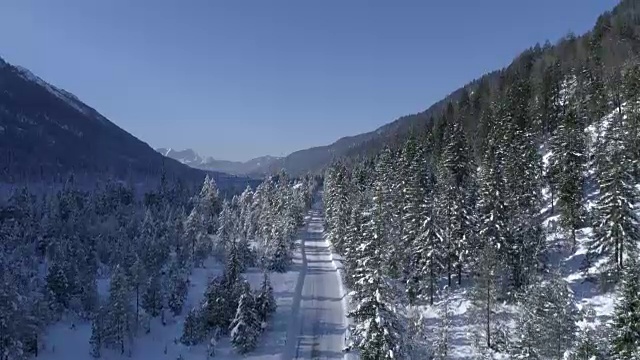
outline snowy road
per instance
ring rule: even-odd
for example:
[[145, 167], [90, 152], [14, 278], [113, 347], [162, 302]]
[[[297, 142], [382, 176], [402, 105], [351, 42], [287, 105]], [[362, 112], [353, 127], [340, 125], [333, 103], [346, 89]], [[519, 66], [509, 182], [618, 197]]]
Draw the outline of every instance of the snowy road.
[[310, 359], [314, 360], [335, 359], [342, 359], [343, 355], [341, 351], [344, 345], [345, 330], [343, 309], [341, 299], [339, 276], [331, 260], [331, 256], [328, 244], [323, 238], [323, 222], [321, 202], [317, 200], [310, 212], [310, 218], [294, 259], [294, 265], [300, 268], [298, 283], [296, 289], [296, 296], [292, 310], [292, 321], [288, 330], [287, 345], [288, 350], [283, 355], [283, 360], [298, 359]]

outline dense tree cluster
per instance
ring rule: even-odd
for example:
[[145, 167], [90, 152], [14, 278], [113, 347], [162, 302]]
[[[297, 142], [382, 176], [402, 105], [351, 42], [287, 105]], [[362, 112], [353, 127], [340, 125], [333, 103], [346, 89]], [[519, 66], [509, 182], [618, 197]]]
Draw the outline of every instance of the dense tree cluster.
[[[560, 358], [584, 340], [577, 337], [576, 323], [580, 316], [568, 286], [544, 260], [552, 249], [545, 239], [543, 219], [557, 213], [566, 248], [575, 250], [578, 231], [592, 222], [594, 234], [588, 241], [586, 268], [608, 284], [622, 283], [623, 288], [636, 289], [630, 273], [638, 271], [636, 263], [627, 260], [638, 256], [639, 222], [636, 205], [638, 201], [638, 127], [640, 95], [638, 62], [628, 61], [604, 77], [602, 65], [561, 69], [554, 58], [545, 60], [545, 75], [540, 83], [533, 75], [537, 62], [534, 57], [520, 62], [520, 67], [501, 74], [497, 91], [486, 99], [482, 93], [464, 92], [457, 103], [449, 103], [427, 131], [414, 132], [405, 142], [384, 148], [381, 152], [356, 164], [338, 160], [327, 171], [323, 182], [327, 233], [336, 250], [345, 257], [346, 282], [352, 292], [354, 326], [351, 343], [365, 359], [408, 358], [414, 346], [403, 341], [404, 314], [397, 304], [441, 304], [443, 317], [440, 334], [432, 350], [436, 358], [447, 358], [449, 292], [467, 281], [471, 287], [469, 322], [477, 327], [476, 343], [480, 353], [504, 352], [515, 358]], [[640, 313], [636, 306], [638, 295], [622, 290], [619, 308], [626, 307], [616, 315], [617, 336], [609, 356], [627, 359], [639, 336], [628, 319]], [[524, 311], [518, 320], [518, 332], [507, 331], [505, 319], [497, 315], [503, 303], [519, 305]], [[597, 183], [599, 191], [593, 210], [586, 207], [586, 183]], [[482, 131], [467, 132], [469, 119], [477, 119]], [[550, 208], [544, 209], [544, 193], [548, 194]], [[620, 79], [621, 83], [610, 83], [609, 78]]]
[[[313, 193], [316, 187], [314, 179], [308, 177], [293, 185], [284, 172], [277, 177], [267, 179], [254, 190], [246, 189], [241, 195], [223, 203], [217, 220], [218, 228], [214, 247], [225, 262], [225, 268], [222, 275], [211, 280], [206, 290], [202, 303], [189, 313], [184, 326], [181, 342], [187, 345], [194, 345], [208, 338], [214, 343], [219, 335], [229, 335], [233, 346], [240, 353], [245, 353], [254, 349], [269, 318], [276, 309], [276, 303], [267, 271], [286, 271], [291, 260], [296, 232], [302, 222], [304, 212], [310, 207]], [[246, 267], [254, 264], [261, 266], [265, 272], [261, 287], [253, 292], [242, 275]]]
[[[191, 197], [189, 189], [162, 181], [158, 189], [140, 196], [124, 183], [108, 182], [91, 191], [79, 191], [71, 177], [63, 189], [51, 195], [35, 196], [25, 189], [17, 191], [5, 202], [0, 204], [0, 359], [18, 359], [31, 357], [43, 346], [39, 336], [46, 326], [70, 315], [92, 322], [92, 355], [98, 358], [105, 347], [129, 354], [136, 336], [144, 329], [151, 332], [149, 318], [160, 317], [164, 325], [166, 317], [181, 315], [187, 297], [190, 271], [211, 255], [226, 261], [228, 271], [218, 285], [227, 303], [220, 304], [214, 296], [210, 305], [188, 313], [185, 328], [185, 344], [200, 341], [198, 334], [212, 325], [225, 326], [221, 333], [228, 332], [241, 296], [241, 274], [247, 266], [256, 263], [256, 253], [260, 253], [267, 269], [285, 270], [291, 256], [294, 237], [315, 186], [312, 179], [304, 179], [294, 187], [293, 182], [283, 174], [275, 179], [268, 179], [254, 191], [250, 189], [228, 201], [222, 198], [214, 181], [207, 177], [199, 193]], [[256, 323], [259, 328], [274, 310], [275, 303], [269, 283], [266, 279], [255, 300], [245, 299], [245, 304], [255, 304]], [[218, 310], [232, 317], [219, 323], [210, 319], [221, 316]], [[108, 284], [108, 294], [98, 292], [99, 281]], [[211, 297], [216, 290], [213, 283], [206, 294]]]

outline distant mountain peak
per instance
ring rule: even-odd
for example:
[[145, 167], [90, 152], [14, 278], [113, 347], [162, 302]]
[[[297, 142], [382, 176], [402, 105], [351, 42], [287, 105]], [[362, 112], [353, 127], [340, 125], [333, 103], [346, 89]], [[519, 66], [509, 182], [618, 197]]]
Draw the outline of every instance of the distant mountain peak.
[[182, 150], [177, 150], [170, 148], [157, 148], [156, 151], [167, 157], [177, 160], [184, 164], [197, 169], [210, 170], [224, 172], [236, 175], [245, 175], [262, 176], [271, 172], [273, 166], [282, 160], [282, 158], [269, 155], [258, 157], [244, 162], [240, 161], [219, 160], [209, 156], [202, 156], [190, 148]]

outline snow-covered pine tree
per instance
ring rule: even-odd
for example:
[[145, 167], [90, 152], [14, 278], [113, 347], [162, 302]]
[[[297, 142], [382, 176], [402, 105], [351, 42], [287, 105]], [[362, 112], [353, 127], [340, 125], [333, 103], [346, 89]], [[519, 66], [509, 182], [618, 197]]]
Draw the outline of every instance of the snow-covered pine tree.
[[346, 232], [348, 211], [348, 181], [349, 183], [347, 168], [341, 163], [335, 163], [329, 170], [327, 174], [327, 190], [325, 194], [326, 228], [328, 232], [328, 236], [330, 241], [338, 253], [344, 253], [343, 244]]
[[406, 354], [406, 348], [404, 342], [404, 328], [396, 308], [397, 296], [395, 287], [392, 283], [383, 264], [389, 260], [388, 246], [385, 242], [385, 216], [383, 192], [385, 184], [381, 182], [377, 182], [373, 201], [374, 205], [371, 220], [368, 224], [367, 239], [360, 245], [358, 253], [358, 267], [362, 277], [356, 283], [357, 291], [352, 291], [352, 300], [355, 305], [354, 310], [349, 313], [349, 317], [354, 319], [355, 327], [352, 332], [349, 347], [358, 349], [361, 359], [366, 360], [403, 359]]
[[175, 237], [174, 241], [175, 245], [175, 251], [176, 260], [183, 266], [187, 264], [190, 254], [190, 247], [189, 238], [190, 237], [186, 236], [185, 229], [186, 217], [184, 208], [180, 208], [176, 213], [176, 215], [173, 221], [173, 228], [172, 233]]
[[147, 278], [146, 275], [146, 270], [140, 258], [137, 256], [136, 260], [130, 270], [130, 275], [129, 277], [131, 285], [133, 288], [135, 300], [135, 321], [136, 327], [140, 320], [139, 315], [140, 304], [141, 296], [144, 291], [144, 285], [146, 285]]
[[144, 292], [142, 296], [142, 307], [145, 311], [148, 314], [152, 317], [156, 317], [160, 315], [162, 311], [164, 304], [164, 296], [161, 281], [162, 283], [162, 278], [161, 274], [154, 274], [149, 278]]
[[217, 232], [218, 226], [218, 215], [221, 210], [222, 204], [217, 186], [214, 180], [207, 176], [199, 194], [196, 198], [194, 206], [185, 223], [185, 234], [189, 240], [192, 259], [195, 265], [200, 264], [211, 252], [211, 242], [208, 235]]
[[247, 187], [240, 196], [240, 211], [239, 218], [241, 233], [241, 238], [251, 239], [253, 238], [254, 230], [254, 225], [252, 221], [252, 205], [253, 201], [254, 193], [248, 185]]
[[197, 200], [196, 206], [204, 222], [207, 234], [215, 233], [218, 227], [217, 221], [217, 217], [221, 209], [222, 203], [217, 185], [214, 179], [208, 176], [207, 175], [204, 182]]
[[592, 263], [602, 257], [606, 258], [603, 268], [603, 283], [618, 279], [625, 262], [635, 252], [637, 243], [640, 239], [640, 222], [633, 206], [638, 199], [638, 192], [634, 185], [633, 168], [629, 138], [625, 135], [628, 131], [628, 123], [620, 110], [617, 116], [612, 118], [601, 144], [599, 157], [597, 161], [597, 178], [600, 191], [595, 213], [594, 236], [589, 242], [589, 248], [587, 256], [588, 263]]
[[525, 128], [520, 130], [513, 130], [510, 146], [502, 145], [504, 156], [504, 173], [506, 196], [505, 203], [508, 216], [506, 218], [507, 231], [505, 236], [506, 247], [500, 249], [503, 263], [509, 267], [510, 273], [509, 289], [517, 290], [529, 283], [529, 279], [536, 275], [539, 265], [540, 255], [544, 247], [544, 240], [541, 222], [541, 161], [535, 142], [534, 136], [530, 129]]
[[203, 317], [208, 330], [219, 328], [222, 333], [227, 333], [230, 324], [233, 319], [238, 302], [239, 294], [239, 281], [237, 276], [233, 282], [230, 276], [227, 270], [221, 277], [217, 277], [211, 280], [205, 292], [203, 307]]
[[475, 221], [475, 211], [473, 203], [469, 201], [474, 192], [473, 169], [473, 164], [470, 156], [471, 152], [462, 126], [457, 119], [450, 119], [448, 126], [444, 149], [440, 157], [438, 188], [440, 192], [441, 204], [445, 213], [443, 217], [443, 229], [448, 253], [445, 259], [448, 278], [448, 285], [451, 286], [451, 276], [454, 269], [457, 275], [458, 284], [461, 284], [463, 266], [468, 256], [471, 238], [473, 237]]
[[587, 160], [586, 151], [586, 140], [584, 130], [584, 122], [580, 119], [575, 105], [567, 103], [563, 105], [559, 124], [551, 140], [551, 157], [549, 163], [549, 172], [552, 176], [553, 189], [557, 189], [557, 198], [560, 211], [560, 224], [570, 233], [572, 248], [576, 247], [576, 232], [583, 224], [585, 211], [583, 207], [584, 168]]
[[603, 325], [592, 327], [587, 325], [578, 332], [576, 346], [568, 353], [568, 360], [606, 360], [608, 351], [606, 347], [610, 344], [605, 343], [608, 341], [609, 331], [605, 330]]
[[640, 180], [640, 62], [633, 60], [625, 68], [623, 74], [623, 95], [626, 102], [626, 115], [628, 123], [628, 131], [627, 135], [629, 139], [634, 168], [634, 174], [636, 181]]
[[481, 353], [496, 348], [496, 335], [499, 329], [500, 325], [496, 315], [498, 304], [499, 283], [498, 268], [498, 256], [496, 250], [491, 244], [487, 242], [478, 254], [475, 283], [471, 293], [471, 304], [469, 321], [474, 328], [475, 340], [475, 345]]
[[412, 284], [418, 289], [412, 290], [412, 287], [408, 287], [409, 291], [414, 291], [419, 295], [428, 296], [429, 304], [433, 305], [438, 286], [437, 282], [443, 268], [444, 243], [443, 232], [441, 225], [441, 216], [439, 199], [432, 195], [424, 205], [425, 209], [425, 216], [420, 228], [420, 235], [416, 240], [412, 247], [415, 257], [412, 266], [413, 275]]
[[203, 318], [203, 314], [196, 308], [194, 308], [189, 310], [184, 322], [182, 334], [180, 338], [180, 342], [188, 346], [192, 346], [197, 344], [201, 342], [205, 337], [207, 332], [205, 325], [205, 321]]
[[558, 59], [554, 59], [546, 65], [543, 71], [538, 88], [538, 100], [536, 104], [534, 113], [538, 115], [535, 120], [540, 132], [543, 137], [547, 137], [553, 134], [559, 123], [561, 110], [560, 106], [562, 73], [561, 65]]
[[237, 309], [235, 313], [235, 317], [230, 326], [231, 343], [238, 353], [243, 354], [253, 350], [256, 346], [260, 335], [260, 323], [255, 308], [255, 302], [248, 283], [244, 282], [242, 286], [242, 293], [239, 300]]
[[216, 246], [216, 252], [221, 256], [227, 256], [226, 252], [228, 251], [231, 243], [235, 241], [234, 236], [234, 227], [232, 210], [229, 201], [225, 200], [223, 203], [221, 212], [220, 212], [218, 220], [218, 228], [217, 232], [218, 240]]
[[612, 327], [611, 359], [616, 360], [635, 360], [640, 359], [640, 265], [637, 259], [637, 254], [626, 258], [623, 274], [622, 282], [615, 308]]
[[565, 280], [558, 275], [552, 273], [548, 278], [529, 287], [523, 296], [520, 316], [516, 328], [517, 337], [512, 352], [513, 359], [559, 359], [563, 357], [566, 351], [572, 347], [576, 339], [577, 328], [576, 323], [579, 319], [579, 312], [571, 290]]
[[[404, 251], [402, 257], [403, 279], [405, 283], [416, 285], [413, 281], [415, 277], [411, 268], [412, 263], [415, 259], [415, 255], [413, 247], [420, 235], [420, 228], [423, 221], [424, 213], [423, 205], [425, 195], [423, 187], [423, 180], [425, 171], [426, 161], [422, 149], [418, 144], [414, 137], [410, 136], [403, 148], [400, 161], [402, 176], [402, 198], [403, 204], [402, 219], [402, 247]], [[407, 290], [410, 301], [415, 301], [417, 294], [415, 286], [408, 285]]]
[[131, 338], [130, 335], [132, 330], [133, 312], [131, 308], [131, 293], [128, 280], [125, 271], [120, 266], [116, 266], [111, 277], [109, 299], [105, 311], [105, 324], [103, 341], [107, 346], [119, 348], [121, 353], [124, 354], [127, 341]]
[[174, 315], [175, 316], [179, 315], [182, 312], [183, 306], [188, 294], [188, 278], [181, 267], [178, 262], [174, 260], [170, 263], [168, 274], [168, 278], [165, 282], [166, 290], [162, 292], [167, 295], [167, 305]]
[[346, 237], [343, 241], [343, 262], [346, 272], [346, 277], [344, 280], [349, 288], [354, 289], [358, 280], [364, 273], [357, 267], [358, 253], [358, 249], [366, 235], [366, 226], [368, 219], [366, 212], [366, 206], [365, 201], [367, 200], [364, 194], [359, 194], [354, 197], [353, 202], [351, 206], [350, 217], [347, 229]]
[[509, 269], [509, 282], [504, 284], [513, 296], [513, 290], [517, 290], [528, 284], [528, 279], [535, 275], [539, 262], [539, 258], [544, 242], [540, 216], [541, 206], [541, 185], [542, 165], [530, 116], [529, 105], [531, 94], [531, 87], [526, 69], [522, 69], [516, 73], [501, 79], [505, 94], [497, 103], [495, 122], [489, 136], [493, 145], [497, 147], [495, 156], [504, 184], [503, 194], [506, 213], [505, 222], [504, 245], [498, 249], [501, 260]]
[[505, 243], [504, 236], [505, 227], [504, 190], [496, 155], [496, 148], [494, 142], [489, 142], [486, 150], [484, 162], [481, 171], [481, 179], [480, 200], [478, 206], [478, 213], [480, 214], [479, 237], [483, 241], [475, 255], [476, 259], [475, 267], [476, 271], [475, 284], [471, 296], [472, 300], [471, 321], [477, 328], [477, 346], [481, 349], [492, 349], [494, 345], [494, 336], [498, 327], [495, 315], [497, 304], [498, 290], [500, 285], [498, 252]]
[[258, 320], [262, 323], [266, 322], [275, 311], [277, 306], [273, 291], [267, 272], [263, 273], [263, 281], [260, 289], [255, 299], [256, 305], [256, 311], [258, 316]]
[[401, 230], [399, 224], [402, 204], [400, 194], [396, 193], [396, 175], [394, 161], [394, 152], [389, 147], [385, 147], [376, 159], [375, 168], [374, 186], [376, 193], [375, 195], [380, 203], [378, 209], [377, 220], [379, 223], [375, 226], [381, 226], [379, 235], [383, 236], [382, 243], [386, 244], [389, 255], [386, 262], [381, 264], [386, 270], [388, 275], [396, 279], [400, 278], [401, 271], [404, 261], [404, 251], [400, 243], [400, 239]]
[[55, 302], [51, 308], [62, 310], [68, 307], [71, 294], [71, 286], [63, 267], [55, 262], [49, 267], [46, 279], [49, 292], [52, 296]]
[[103, 343], [104, 309], [100, 308], [94, 315], [92, 320], [91, 335], [89, 342], [91, 346], [91, 351], [90, 353], [92, 357], [97, 358], [101, 358], [101, 350]]

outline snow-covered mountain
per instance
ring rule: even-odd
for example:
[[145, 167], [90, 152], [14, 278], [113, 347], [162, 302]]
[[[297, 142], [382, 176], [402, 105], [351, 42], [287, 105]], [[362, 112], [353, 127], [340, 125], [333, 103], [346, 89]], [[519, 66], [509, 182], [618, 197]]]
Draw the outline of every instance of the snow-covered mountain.
[[184, 164], [194, 168], [206, 170], [218, 171], [236, 175], [240, 175], [261, 176], [271, 172], [275, 168], [277, 163], [281, 158], [272, 156], [264, 156], [252, 159], [245, 162], [236, 161], [220, 160], [209, 157], [204, 157], [195, 152], [193, 149], [177, 150], [170, 148], [159, 148], [155, 150], [167, 157], [177, 160]]

